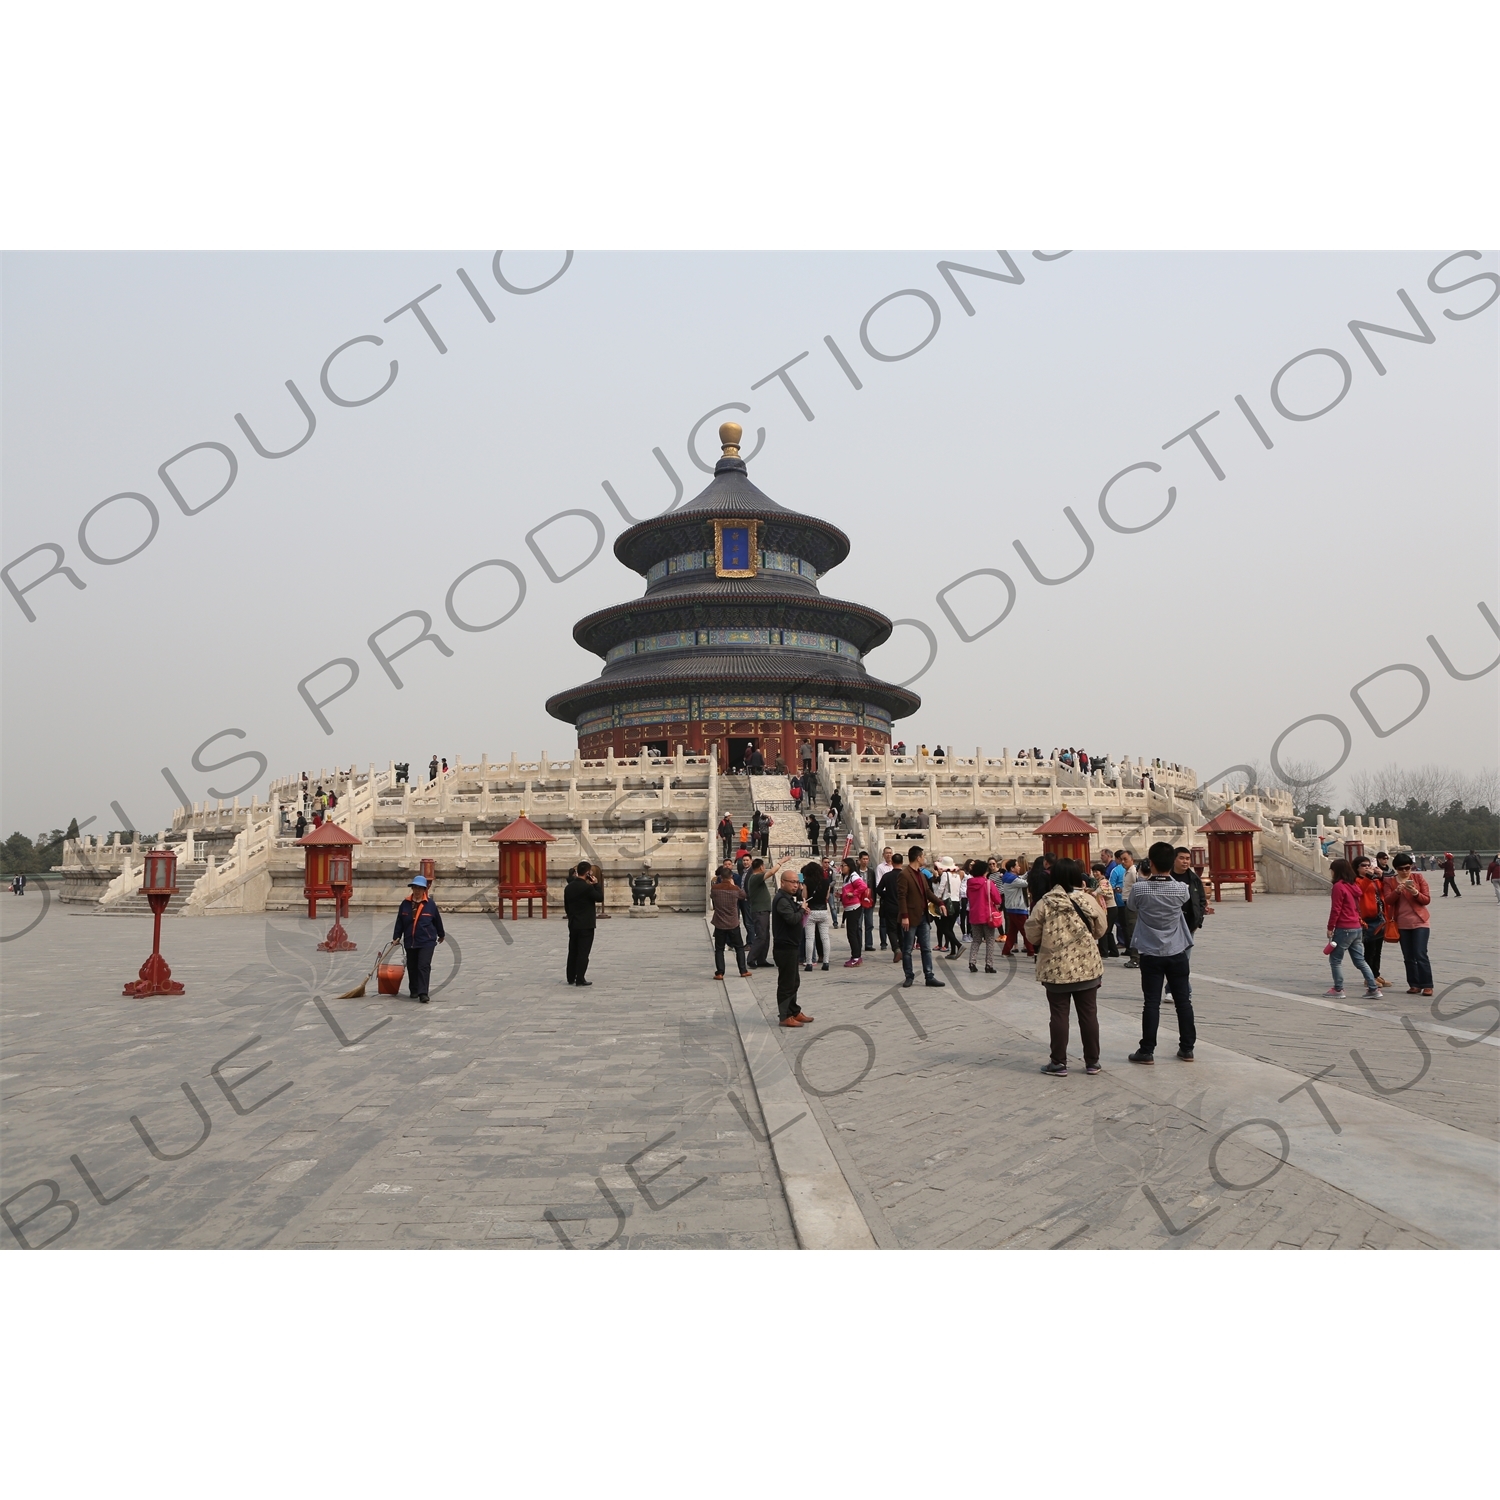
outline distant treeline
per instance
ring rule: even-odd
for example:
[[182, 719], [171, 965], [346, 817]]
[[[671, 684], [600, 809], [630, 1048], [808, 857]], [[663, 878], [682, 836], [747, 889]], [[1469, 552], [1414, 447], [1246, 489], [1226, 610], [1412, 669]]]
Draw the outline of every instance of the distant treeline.
[[1500, 848], [1500, 815], [1483, 805], [1466, 809], [1457, 800], [1441, 811], [1410, 798], [1402, 808], [1386, 801], [1375, 803], [1365, 810], [1367, 817], [1392, 818], [1398, 820], [1401, 842], [1420, 852], [1452, 852], [1461, 857], [1470, 849], [1491, 853]]
[[64, 841], [79, 836], [77, 819], [73, 818], [66, 830], [55, 828], [49, 832], [39, 833], [33, 840], [17, 830], [0, 845], [0, 873], [6, 876], [43, 874], [62, 862]]

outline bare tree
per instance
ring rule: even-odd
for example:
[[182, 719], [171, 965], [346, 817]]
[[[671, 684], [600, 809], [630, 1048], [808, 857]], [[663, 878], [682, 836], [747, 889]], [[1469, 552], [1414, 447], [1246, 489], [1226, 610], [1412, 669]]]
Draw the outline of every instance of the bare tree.
[[1350, 793], [1353, 805], [1363, 812], [1377, 805], [1387, 805], [1399, 811], [1411, 802], [1435, 812], [1445, 811], [1456, 803], [1467, 810], [1482, 806], [1494, 809], [1500, 802], [1500, 776], [1492, 769], [1482, 769], [1466, 774], [1433, 764], [1410, 766], [1392, 763], [1379, 769], [1354, 773], [1350, 779]]
[[1250, 793], [1268, 791], [1277, 785], [1277, 780], [1268, 766], [1258, 759], [1253, 759], [1245, 763], [1250, 773], [1241, 772], [1235, 776], [1227, 779], [1227, 784], [1232, 791]]
[[1481, 769], [1467, 775], [1460, 774], [1455, 779], [1458, 798], [1469, 811], [1483, 806], [1492, 811], [1500, 810], [1500, 772], [1492, 768]]
[[1272, 776], [1273, 784], [1285, 789], [1291, 795], [1294, 812], [1304, 816], [1310, 807], [1331, 807], [1335, 784], [1332, 774], [1318, 774], [1315, 763], [1303, 761], [1283, 761], [1282, 774]]

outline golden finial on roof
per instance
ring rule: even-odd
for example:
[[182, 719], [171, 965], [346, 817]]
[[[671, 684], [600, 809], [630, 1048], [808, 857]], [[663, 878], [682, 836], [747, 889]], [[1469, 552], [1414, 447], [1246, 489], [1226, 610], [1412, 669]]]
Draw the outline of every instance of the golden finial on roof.
[[723, 457], [740, 458], [739, 450], [743, 431], [741, 424], [731, 421], [720, 424], [719, 435], [722, 446]]

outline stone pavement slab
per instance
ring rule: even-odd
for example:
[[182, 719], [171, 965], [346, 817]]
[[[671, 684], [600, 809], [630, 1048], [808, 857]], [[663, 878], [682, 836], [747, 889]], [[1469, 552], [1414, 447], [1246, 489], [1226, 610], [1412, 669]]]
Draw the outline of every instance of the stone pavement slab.
[[0, 1232], [0, 1242], [82, 1247], [393, 1245], [794, 1247], [795, 1237], [722, 987], [680, 928], [702, 935], [701, 918], [601, 924], [590, 989], [563, 985], [564, 924], [454, 917], [435, 965], [432, 1005], [388, 997], [331, 999], [359, 981], [381, 942], [369, 919], [350, 924], [360, 951], [335, 957], [314, 951], [324, 926], [289, 916], [205, 918], [166, 923], [164, 950], [187, 994], [138, 1002], [118, 994], [149, 948], [150, 923], [57, 913], [0, 953], [0, 1120], [6, 1212], [20, 1230]]
[[[1197, 987], [1198, 1060], [1177, 1064], [1169, 1005], [1154, 1069], [1125, 1063], [1139, 1036], [1139, 976], [1108, 963], [1100, 1004], [1107, 1072], [1094, 1078], [1045, 1079], [1047, 1006], [1026, 959], [995, 976], [969, 975], [965, 964], [939, 966], [949, 987], [899, 989], [900, 970], [878, 951], [859, 969], [802, 974], [804, 1006], [819, 1017], [812, 1029], [777, 1033], [806, 1091], [821, 1091], [822, 1104], [854, 1162], [855, 1187], [867, 1187], [901, 1245], [1092, 1245], [1492, 1245], [1500, 1241], [1500, 1166], [1493, 1146], [1500, 1093], [1493, 1048], [1440, 1035], [1427, 1068], [1400, 1017], [1418, 996], [1368, 1002], [1390, 1015], [1332, 1013], [1277, 995]], [[1201, 936], [1195, 962], [1265, 988], [1295, 985], [1315, 998], [1328, 983], [1320, 949], [1327, 901], [1288, 897], [1220, 907]], [[1437, 913], [1433, 945], [1442, 972], [1495, 982], [1494, 913]], [[1327, 1068], [1317, 1087], [1341, 1128], [1333, 1133], [1302, 1084]], [[1468, 1019], [1474, 1038], [1496, 1018], [1494, 1006]], [[1448, 997], [1446, 1013], [1483, 992], [1473, 986]], [[1363, 1062], [1386, 1095], [1367, 1081], [1351, 1051]], [[774, 986], [768, 973], [753, 982], [767, 994]]]
[[[61, 912], [0, 948], [0, 1126], [7, 1246], [793, 1247], [800, 1174], [828, 1185], [832, 1232], [888, 1247], [1426, 1247], [1497, 1243], [1498, 1050], [1480, 1036], [1497, 1023], [1497, 913], [1484, 901], [1433, 903], [1437, 997], [1395, 992], [1337, 1009], [1318, 1002], [1329, 981], [1320, 950], [1326, 904], [1313, 897], [1220, 904], [1195, 950], [1198, 1060], [1177, 1064], [1170, 1006], [1155, 1068], [1125, 1064], [1140, 1016], [1138, 975], [1109, 962], [1101, 995], [1106, 1071], [1097, 1077], [1044, 1078], [1046, 1003], [1026, 960], [990, 977], [943, 963], [947, 988], [902, 990], [886, 955], [844, 971], [842, 932], [835, 932], [832, 970], [802, 975], [803, 1003], [819, 1020], [799, 1032], [774, 1027], [774, 975], [717, 983], [701, 916], [603, 923], [587, 990], [562, 985], [563, 924], [459, 917], [437, 962], [432, 1006], [381, 997], [332, 999], [361, 977], [381, 938], [368, 919], [354, 924], [357, 955], [317, 955], [321, 926], [290, 916], [168, 921], [163, 947], [188, 993], [174, 1000], [128, 1001], [118, 994], [149, 948], [149, 924]], [[38, 908], [0, 902], [0, 937], [22, 930]]]

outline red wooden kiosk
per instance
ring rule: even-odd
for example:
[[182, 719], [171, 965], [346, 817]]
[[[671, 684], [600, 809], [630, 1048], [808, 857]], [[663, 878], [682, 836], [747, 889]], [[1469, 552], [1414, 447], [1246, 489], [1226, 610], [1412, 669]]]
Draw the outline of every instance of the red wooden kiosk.
[[1253, 835], [1262, 831], [1259, 826], [1231, 809], [1227, 808], [1197, 831], [1207, 834], [1209, 850], [1209, 880], [1216, 901], [1222, 899], [1222, 885], [1241, 884], [1244, 888], [1246, 902], [1253, 901], [1253, 886], [1256, 876], [1253, 849]]
[[185, 992], [184, 984], [171, 979], [171, 970], [160, 953], [161, 918], [171, 898], [178, 890], [175, 877], [177, 854], [168, 848], [146, 852], [140, 893], [146, 896], [154, 916], [153, 951], [138, 972], [138, 979], [123, 986], [123, 994], [139, 998], [163, 995], [179, 995]]
[[[334, 823], [325, 821], [321, 826], [296, 841], [306, 852], [304, 894], [309, 904], [308, 917], [315, 921], [318, 901], [334, 901], [336, 922], [349, 913], [349, 893], [352, 888], [352, 848], [361, 844], [360, 840]], [[330, 879], [330, 860], [339, 855], [347, 862], [332, 872], [343, 875], [342, 889], [336, 891]]]
[[1087, 872], [1090, 864], [1089, 843], [1096, 830], [1068, 810], [1065, 804], [1060, 811], [1032, 832], [1041, 836], [1044, 854], [1053, 860], [1072, 859], [1080, 861]]
[[542, 904], [542, 920], [547, 918], [547, 890], [546, 845], [556, 838], [523, 815], [493, 835], [490, 840], [498, 845], [498, 909], [502, 916], [505, 900], [511, 900], [513, 920], [517, 918], [519, 899], [527, 899], [529, 917], [534, 916], [533, 901], [539, 897]]

